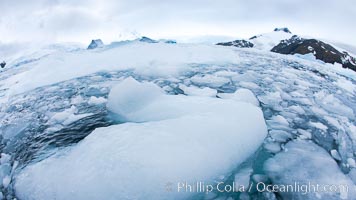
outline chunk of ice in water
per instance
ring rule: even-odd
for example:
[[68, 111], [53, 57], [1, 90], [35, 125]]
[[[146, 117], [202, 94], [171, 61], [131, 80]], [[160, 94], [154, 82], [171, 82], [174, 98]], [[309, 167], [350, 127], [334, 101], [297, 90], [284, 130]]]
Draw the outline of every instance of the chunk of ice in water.
[[250, 103], [256, 106], [259, 106], [259, 102], [256, 97], [250, 90], [242, 88], [239, 88], [241, 89], [237, 89], [234, 93], [219, 93], [218, 96], [223, 99], [232, 99], [238, 101], [247, 102], [245, 103]]

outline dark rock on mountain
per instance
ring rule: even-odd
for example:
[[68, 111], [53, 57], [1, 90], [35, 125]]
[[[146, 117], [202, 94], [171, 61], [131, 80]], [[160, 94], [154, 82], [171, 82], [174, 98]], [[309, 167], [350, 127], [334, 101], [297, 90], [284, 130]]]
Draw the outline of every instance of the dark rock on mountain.
[[244, 40], [236, 40], [234, 41], [222, 43], [218, 43], [215, 45], [228, 46], [233, 46], [243, 48], [251, 48], [255, 45], [254, 44], [248, 41]]
[[145, 37], [140, 38], [139, 40], [140, 42], [153, 43], [158, 43], [158, 41], [152, 39], [144, 36]]
[[342, 66], [345, 68], [348, 68], [353, 70], [356, 71], [356, 58], [351, 56], [348, 52], [343, 52], [343, 62]]
[[348, 54], [347, 52], [341, 52], [330, 45], [321, 41], [314, 39], [307, 39], [301, 38], [297, 36], [293, 36], [291, 39], [283, 40], [276, 46], [270, 51], [283, 54], [303, 54], [301, 55], [312, 53], [316, 58], [316, 59], [324, 61], [326, 63], [330, 63], [332, 64], [337, 63], [341, 64], [344, 68], [348, 68], [356, 71], [356, 59]]
[[137, 40], [141, 42], [152, 43], [164, 43], [170, 44], [174, 44], [178, 43], [174, 40], [169, 40], [165, 39], [155, 40], [148, 37], [142, 36], [144, 37], [142, 37], [139, 39]]
[[[270, 51], [283, 54], [301, 54], [303, 55], [312, 53], [316, 59], [320, 60], [326, 63], [330, 63], [332, 64], [337, 63], [341, 64], [344, 68], [348, 68], [352, 70], [356, 71], [356, 58], [352, 56], [347, 52], [334, 47], [331, 45], [316, 39], [308, 39], [302, 38], [296, 35], [292, 36], [291, 31], [287, 28], [275, 28], [273, 32], [280, 32], [278, 33], [270, 33], [258, 35], [254, 36], [247, 40], [234, 40], [236, 41], [218, 43], [217, 45], [228, 46], [232, 46], [240, 48], [255, 48], [263, 50], [271, 49]], [[258, 38], [260, 40], [254, 40]], [[268, 48], [264, 47], [267, 46]]]
[[249, 40], [252, 40], [257, 38], [257, 36], [252, 36], [254, 37], [249, 38]]
[[[287, 28], [285, 27], [283, 28], [276, 28], [275, 27], [274, 32], [281, 32], [279, 31], [291, 34], [293, 33]], [[259, 35], [256, 35], [248, 39], [251, 40], [252, 40], [257, 38], [263, 35], [263, 34]]]
[[94, 39], [96, 40], [92, 40], [90, 44], [87, 48], [88, 49], [92, 49], [99, 48], [104, 46], [104, 44], [101, 39]]
[[275, 32], [280, 31], [287, 32], [285, 33], [290, 33], [291, 35], [291, 31], [287, 28], [285, 27], [283, 28], [275, 28], [274, 30]]
[[6, 62], [4, 61], [1, 63], [0, 64], [1, 68], [4, 68], [6, 66]]
[[175, 44], [178, 43], [174, 40], [162, 40], [162, 42], [169, 44]]
[[[268, 34], [264, 34], [256, 35], [252, 37], [247, 40], [242, 39], [229, 42], [225, 42], [217, 43], [217, 45], [228, 46], [233, 46], [241, 48], [251, 48], [256, 47], [257, 49], [259, 44], [254, 44], [254, 39], [255, 39], [266, 36], [266, 44], [267, 42], [269, 46], [271, 43], [271, 42], [275, 44], [279, 42], [280, 40], [273, 42], [272, 41], [276, 39], [274, 38], [270, 38], [269, 33]], [[285, 35], [287, 35], [291, 34], [291, 32], [288, 28], [276, 28], [275, 27], [274, 32], [281, 32], [290, 33]], [[282, 36], [278, 36], [281, 34], [277, 34], [277, 36], [278, 37], [282, 37], [281, 40], [284, 39], [286, 39], [286, 37]], [[273, 40], [271, 41], [267, 41], [268, 40]], [[257, 42], [260, 43], [262, 42]], [[283, 35], [282, 33], [281, 35]], [[293, 35], [289, 35], [291, 36]], [[272, 48], [271, 46], [270, 48]]]

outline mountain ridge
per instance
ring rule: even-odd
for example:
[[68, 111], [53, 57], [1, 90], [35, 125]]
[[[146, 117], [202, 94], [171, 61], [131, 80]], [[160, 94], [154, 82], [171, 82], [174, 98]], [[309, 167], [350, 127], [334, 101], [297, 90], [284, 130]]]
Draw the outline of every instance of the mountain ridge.
[[303, 38], [297, 35], [292, 34], [292, 32], [287, 28], [275, 28], [273, 32], [264, 34], [257, 35], [252, 37], [247, 40], [241, 39], [228, 42], [217, 43], [216, 45], [227, 46], [232, 46], [240, 48], [254, 48], [262, 50], [266, 50], [277, 53], [291, 55], [299, 54], [302, 55], [311, 54], [316, 58], [314, 59], [320, 60], [326, 63], [334, 64], [337, 63], [341, 64], [343, 68], [348, 68], [356, 72], [356, 58], [352, 56], [352, 53], [342, 50], [336, 46], [322, 41], [318, 39], [310, 38]]

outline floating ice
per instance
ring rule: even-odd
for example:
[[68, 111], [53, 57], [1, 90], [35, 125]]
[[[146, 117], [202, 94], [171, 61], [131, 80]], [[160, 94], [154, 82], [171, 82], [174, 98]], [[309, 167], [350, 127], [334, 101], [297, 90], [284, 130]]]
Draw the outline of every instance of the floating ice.
[[352, 118], [354, 117], [354, 114], [352, 109], [346, 106], [337, 98], [332, 94], [328, 94], [328, 92], [326, 91], [320, 91], [314, 95], [316, 100], [319, 105], [327, 111], [344, 116]]
[[[252, 104], [234, 100], [180, 95], [165, 95], [159, 87], [152, 83], [142, 83], [130, 78], [123, 81], [113, 88], [109, 95], [108, 108], [125, 118], [128, 122], [123, 124], [97, 129], [77, 145], [63, 150], [55, 155], [40, 162], [28, 166], [17, 176], [15, 185], [17, 194], [20, 199], [54, 199], [65, 200], [74, 199], [78, 200], [103, 199], [182, 199], [194, 195], [194, 193], [175, 192], [175, 187], [171, 193], [166, 191], [166, 184], [172, 182], [174, 186], [181, 181], [193, 182], [197, 181], [212, 182], [219, 176], [230, 172], [238, 165], [248, 158], [259, 147], [266, 135], [266, 127], [261, 110]], [[137, 121], [142, 123], [132, 123]]]
[[185, 94], [193, 96], [201, 96], [216, 97], [217, 93], [218, 92], [214, 89], [213, 89], [206, 87], [200, 88], [193, 86], [189, 86], [189, 87], [182, 84], [178, 86], [180, 87], [179, 88], [183, 90]]
[[[331, 191], [329, 187], [327, 191], [316, 191], [312, 190], [311, 192], [304, 193], [300, 191], [298, 192], [280, 192], [279, 194], [285, 199], [352, 199], [356, 194], [354, 189], [354, 185], [350, 178], [343, 174], [339, 169], [337, 164], [324, 149], [309, 141], [291, 141], [285, 147], [287, 150], [276, 155], [265, 162], [265, 169], [274, 184], [283, 185], [293, 185], [296, 183], [299, 185], [306, 185], [311, 184], [316, 186], [318, 184], [322, 187], [326, 185], [330, 186], [333, 185], [339, 187], [337, 191]], [[345, 190], [344, 186], [348, 187], [348, 191]]]
[[194, 84], [199, 85], [205, 85], [211, 87], [219, 87], [229, 83], [231, 81], [228, 78], [215, 76], [213, 75], [207, 75], [199, 76], [201, 75], [197, 75], [193, 77], [192, 76], [191, 80]]
[[245, 168], [241, 169], [237, 174], [236, 173], [234, 179], [235, 185], [239, 186], [238, 187], [242, 186], [246, 189], [249, 188], [250, 179], [251, 173], [252, 175], [253, 169], [251, 168]]
[[281, 147], [280, 143], [276, 142], [267, 142], [264, 144], [264, 148], [268, 151], [272, 153], [279, 153], [277, 152], [281, 151]]
[[[162, 43], [150, 44], [139, 42], [131, 42], [124, 45], [121, 45], [114, 48], [104, 48], [100, 51], [82, 51], [59, 53], [47, 56], [34, 64], [26, 71], [15, 75], [5, 81], [5, 87], [10, 89], [7, 94], [12, 95], [24, 92], [43, 86], [52, 84], [101, 71], [107, 70], [133, 70], [137, 73], [149, 76], [164, 77], [177, 75], [190, 69], [189, 65], [194, 63], [209, 64], [213, 64], [238, 63], [239, 59], [235, 52], [231, 49], [226, 48], [213, 45], [187, 45], [183, 44], [177, 45], [173, 45]], [[226, 78], [215, 78], [225, 82]], [[48, 70], [48, 66], [51, 66], [51, 70]]]
[[221, 98], [226, 99], [233, 99], [233, 100], [245, 102], [250, 103], [256, 106], [259, 106], [259, 102], [256, 98], [254, 94], [249, 90], [247, 89], [241, 88], [237, 90], [236, 89], [235, 93], [220, 93], [217, 95]]
[[336, 151], [338, 150], [332, 149], [330, 152], [333, 158], [339, 161], [341, 161], [342, 160], [340, 154]]
[[74, 106], [71, 107], [61, 112], [55, 113], [49, 121], [50, 124], [58, 123], [62, 123], [63, 125], [67, 125], [73, 122], [88, 116], [92, 114], [88, 113], [82, 114], [74, 114], [77, 112], [77, 108]]
[[325, 132], [327, 131], [328, 127], [323, 124], [319, 122], [310, 122], [309, 124], [312, 126]]
[[102, 104], [107, 102], [107, 99], [106, 99], [102, 97], [97, 97], [94, 96], [90, 97], [90, 98], [88, 102], [90, 104]]
[[[270, 134], [264, 142], [261, 151], [267, 151], [277, 155], [286, 153], [285, 143], [291, 140], [300, 140], [313, 141], [323, 148], [329, 159], [334, 160], [331, 150], [337, 151], [341, 159], [336, 173], [344, 172], [355, 181], [354, 152], [356, 141], [356, 127], [355, 121], [356, 105], [354, 88], [356, 77], [355, 72], [338, 66], [301, 59], [291, 55], [286, 56], [252, 49], [247, 50], [207, 45], [190, 45], [184, 44], [168, 45], [160, 43], [152, 44], [137, 42], [129, 42], [118, 45], [110, 45], [94, 51], [81, 50], [73, 51], [47, 51], [39, 56], [27, 57], [9, 62], [9, 67], [0, 74], [0, 131], [2, 138], [0, 146], [12, 157], [0, 167], [1, 184], [7, 175], [12, 180], [6, 190], [2, 187], [3, 194], [8, 199], [18, 174], [29, 172], [26, 161], [16, 172], [10, 169], [15, 160], [33, 156], [33, 152], [26, 150], [35, 148], [39, 155], [47, 155], [47, 136], [62, 148], [69, 145], [82, 150], [78, 157], [70, 157], [74, 160], [83, 156], [87, 159], [83, 164], [90, 164], [96, 169], [95, 162], [101, 159], [89, 157], [80, 145], [76, 146], [70, 138], [74, 137], [76, 142], [86, 135], [91, 134], [92, 128], [112, 125], [111, 116], [120, 117], [126, 124], [118, 127], [135, 126], [147, 126], [151, 123], [155, 124], [154, 129], [160, 132], [157, 123], [168, 126], [166, 122], [198, 116], [190, 121], [199, 123], [204, 112], [209, 119], [204, 121], [210, 127], [216, 124], [208, 120], [226, 113], [223, 118], [230, 118], [230, 110], [236, 110], [236, 104], [254, 106], [241, 101], [253, 102], [238, 94], [236, 100], [233, 91], [242, 87], [248, 88], [258, 98], [269, 128]], [[130, 76], [135, 77], [138, 87], [132, 84], [119, 90], [114, 89], [109, 93], [114, 84]], [[48, 161], [66, 158], [65, 152], [71, 156], [71, 151], [67, 148]], [[194, 136], [196, 124], [187, 123], [186, 131]], [[147, 84], [160, 90], [156, 95], [151, 89], [147, 92]], [[98, 152], [97, 157], [106, 160], [110, 156]], [[68, 158], [68, 166], [79, 169], [79, 163], [70, 163]], [[318, 173], [319, 179], [330, 177], [328, 173]], [[212, 150], [225, 150], [216, 142]], [[48, 179], [37, 187], [51, 186]], [[110, 129], [97, 129], [92, 137], [96, 135]], [[274, 194], [262, 193], [262, 197], [275, 198]], [[219, 126], [219, 132], [225, 132], [225, 122]], [[299, 159], [300, 154], [289, 156], [289, 160]], [[239, 138], [232, 138], [232, 142], [240, 146]], [[66, 176], [54, 186], [64, 185]], [[232, 171], [227, 170], [221, 175], [229, 176], [236, 167]], [[119, 134], [130, 135], [131, 131], [126, 130]], [[108, 95], [112, 97], [108, 99], [108, 107], [104, 106]], [[254, 169], [264, 161], [259, 159]], [[299, 165], [302, 171], [309, 165]], [[216, 92], [223, 99], [215, 99]], [[38, 183], [40, 171], [34, 179]], [[240, 128], [233, 127], [238, 135]], [[91, 192], [95, 190], [94, 186], [87, 189]], [[107, 119], [108, 108], [112, 111]], [[165, 92], [178, 95], [167, 96]], [[111, 167], [102, 166], [110, 172]], [[79, 125], [84, 126], [79, 130], [75, 128]], [[44, 174], [51, 174], [45, 168]], [[130, 138], [129, 147], [134, 142]], [[102, 185], [99, 181], [93, 185]], [[90, 140], [90, 135], [83, 143]], [[20, 157], [17, 150], [22, 150]], [[100, 186], [98, 191], [105, 191]], [[152, 93], [153, 100], [148, 99]], [[317, 128], [309, 122], [316, 123]], [[155, 141], [163, 142], [155, 137]], [[173, 140], [181, 141], [173, 136]], [[239, 157], [235, 163], [241, 162]], [[32, 188], [33, 182], [28, 181]], [[249, 109], [242, 112], [249, 113]], [[214, 114], [218, 116], [209, 117]]]
[[338, 81], [334, 83], [341, 88], [342, 88], [351, 93], [352, 93], [356, 92], [356, 85], [351, 82], [351, 81], [345, 79], [345, 78], [341, 78], [337, 80]]

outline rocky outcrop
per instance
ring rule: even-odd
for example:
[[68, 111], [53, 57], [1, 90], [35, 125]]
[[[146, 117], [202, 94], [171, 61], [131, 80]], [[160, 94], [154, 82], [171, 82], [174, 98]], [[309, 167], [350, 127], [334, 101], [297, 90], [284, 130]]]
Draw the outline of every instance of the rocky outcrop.
[[153, 43], [158, 43], [158, 41], [152, 39], [144, 36], [145, 37], [140, 38], [139, 40], [140, 42]]
[[233, 46], [241, 48], [251, 48], [255, 45], [254, 44], [248, 41], [244, 40], [236, 40], [234, 41], [222, 43], [218, 43], [215, 45], [228, 46]]
[[289, 34], [293, 33], [286, 27], [282, 27], [284, 28], [275, 28], [274, 30], [275, 32], [280, 31], [286, 32], [287, 33], [291, 33]]
[[155, 40], [145, 36], [142, 37], [137, 40], [141, 42], [152, 43], [163, 43], [172, 44], [176, 44], [177, 42], [173, 40], [159, 39], [161, 40]]
[[348, 54], [347, 52], [341, 52], [330, 45], [319, 40], [313, 39], [305, 39], [294, 35], [291, 39], [283, 40], [276, 46], [270, 51], [283, 54], [301, 54], [303, 55], [312, 53], [316, 59], [324, 61], [326, 63], [330, 63], [332, 64], [337, 63], [341, 64], [344, 68], [348, 68], [356, 71], [356, 59]]
[[6, 62], [4, 61], [0, 63], [1, 68], [4, 68], [6, 66]]
[[94, 41], [93, 39], [87, 48], [88, 49], [92, 49], [99, 48], [104, 46], [104, 44], [101, 39], [95, 39]]
[[161, 40], [159, 41], [167, 44], [174, 44], [178, 43], [174, 40]]

